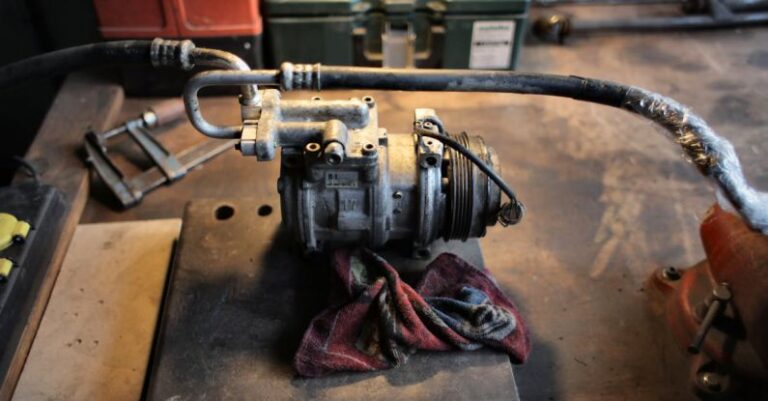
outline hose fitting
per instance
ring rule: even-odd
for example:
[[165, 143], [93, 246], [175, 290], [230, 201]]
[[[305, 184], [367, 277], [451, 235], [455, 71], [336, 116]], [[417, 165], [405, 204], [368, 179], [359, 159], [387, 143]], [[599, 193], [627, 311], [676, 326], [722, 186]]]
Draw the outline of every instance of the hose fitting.
[[295, 64], [288, 62], [281, 63], [280, 76], [280, 84], [283, 90], [288, 91], [295, 90], [308, 89], [321, 90], [320, 79], [320, 64]]
[[194, 67], [194, 63], [191, 58], [191, 54], [195, 47], [194, 43], [190, 40], [168, 40], [160, 38], [156, 38], [151, 42], [150, 51], [150, 61], [153, 67], [178, 67], [184, 70], [190, 70]]

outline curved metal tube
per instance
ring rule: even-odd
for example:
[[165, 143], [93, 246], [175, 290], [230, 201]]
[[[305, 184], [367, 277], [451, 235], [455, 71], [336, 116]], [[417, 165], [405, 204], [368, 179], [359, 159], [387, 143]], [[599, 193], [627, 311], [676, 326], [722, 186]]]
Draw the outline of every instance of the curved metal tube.
[[218, 127], [207, 122], [200, 113], [197, 92], [202, 87], [216, 85], [256, 84], [279, 85], [285, 90], [332, 88], [400, 90], [414, 91], [499, 92], [561, 96], [621, 108], [649, 119], [664, 127], [702, 174], [713, 179], [724, 194], [752, 228], [768, 235], [768, 194], [751, 187], [745, 178], [733, 145], [715, 132], [704, 120], [673, 99], [639, 88], [611, 82], [579, 77], [541, 74], [527, 74], [508, 71], [382, 69], [378, 68], [301, 65], [283, 63], [281, 70], [233, 71], [214, 71], [198, 74], [188, 83], [184, 96], [188, 114], [194, 126], [206, 135], [221, 138], [235, 138], [241, 127]]
[[198, 93], [203, 87], [216, 86], [254, 85], [265, 83], [274, 83], [278, 76], [278, 71], [260, 71], [256, 70], [250, 71], [233, 71], [213, 70], [197, 74], [189, 80], [184, 89], [183, 98], [187, 114], [193, 126], [203, 134], [213, 138], [230, 139], [238, 137], [242, 129], [242, 125], [232, 126], [219, 126], [208, 122], [201, 113]]
[[[222, 69], [242, 71], [251, 71], [250, 67], [247, 63], [237, 56], [228, 52], [215, 49], [203, 48], [196, 48], [191, 51], [191, 57], [194, 64], [199, 65], [213, 67]], [[241, 91], [243, 96], [241, 102], [245, 105], [256, 105], [259, 101], [258, 89], [256, 85], [242, 85]]]

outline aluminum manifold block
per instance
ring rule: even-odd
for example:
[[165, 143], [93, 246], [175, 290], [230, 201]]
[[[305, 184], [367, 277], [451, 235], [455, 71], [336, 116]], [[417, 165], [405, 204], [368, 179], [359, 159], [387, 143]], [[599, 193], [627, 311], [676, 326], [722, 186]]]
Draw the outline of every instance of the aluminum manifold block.
[[[389, 133], [379, 126], [376, 104], [373, 98], [341, 100], [282, 100], [278, 90], [267, 90], [262, 93], [261, 107], [253, 118], [245, 118], [239, 148], [244, 155], [255, 155], [261, 161], [272, 160], [281, 148], [281, 171], [278, 183], [283, 221], [306, 251], [317, 251], [342, 244], [358, 244], [377, 249], [393, 239], [412, 241], [415, 256], [429, 257], [429, 244], [438, 239], [463, 239], [484, 236], [487, 226], [496, 223], [501, 205], [500, 188], [464, 156], [426, 133], [447, 135], [433, 109], [416, 109], [412, 133]], [[462, 134], [450, 137], [468, 149], [496, 172], [500, 169], [495, 152], [479, 137]]]

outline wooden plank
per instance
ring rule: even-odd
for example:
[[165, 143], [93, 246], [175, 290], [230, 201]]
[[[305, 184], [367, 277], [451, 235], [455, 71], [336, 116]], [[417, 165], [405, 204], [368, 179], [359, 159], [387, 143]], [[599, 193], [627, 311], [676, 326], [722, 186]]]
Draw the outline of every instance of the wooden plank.
[[26, 157], [32, 163], [40, 170], [42, 182], [53, 185], [62, 192], [68, 205], [59, 244], [54, 251], [52, 262], [49, 272], [41, 286], [37, 301], [28, 318], [28, 322], [18, 346], [12, 363], [0, 389], [0, 400], [9, 400], [12, 394], [52, 289], [68, 246], [85, 205], [88, 192], [88, 171], [78, 153], [82, 146], [82, 139], [85, 131], [90, 127], [94, 129], [104, 129], [109, 125], [121, 106], [123, 99], [123, 92], [121, 87], [102, 77], [83, 74], [74, 74], [66, 79], [43, 123]]
[[16, 389], [13, 399], [26, 401], [73, 400], [99, 400], [138, 401], [141, 395], [167, 273], [174, 243], [180, 230], [180, 220], [176, 219], [81, 225], [77, 228]]

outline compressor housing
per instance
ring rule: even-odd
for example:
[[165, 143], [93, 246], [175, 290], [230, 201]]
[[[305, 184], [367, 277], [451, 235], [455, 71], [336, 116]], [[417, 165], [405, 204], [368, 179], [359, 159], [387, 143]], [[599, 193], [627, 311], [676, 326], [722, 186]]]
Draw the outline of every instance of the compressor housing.
[[[501, 195], [499, 187], [464, 156], [436, 139], [419, 133], [445, 134], [433, 109], [416, 109], [413, 133], [389, 133], [378, 125], [376, 104], [373, 98], [342, 100], [282, 100], [278, 90], [267, 90], [263, 92], [259, 116], [254, 119], [245, 119], [239, 147], [244, 155], [255, 155], [261, 161], [274, 159], [277, 148], [281, 148], [281, 171], [278, 183], [283, 221], [306, 251], [318, 251], [328, 247], [352, 243], [377, 248], [394, 239], [412, 241], [415, 256], [429, 256], [429, 244], [439, 238], [464, 240], [485, 235], [486, 226], [495, 224], [500, 208]], [[462, 133], [452, 137], [494, 170], [500, 171], [496, 153], [479, 137]]]

